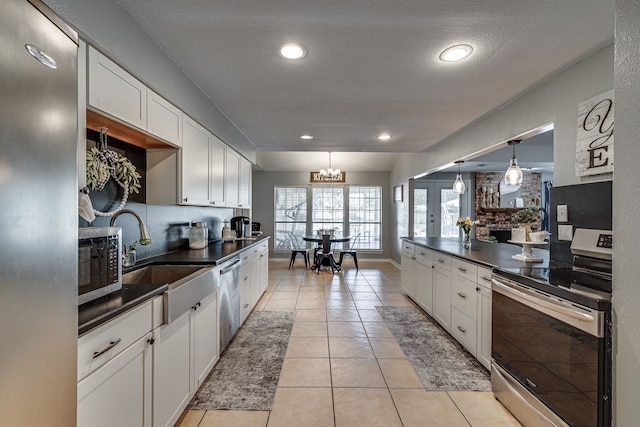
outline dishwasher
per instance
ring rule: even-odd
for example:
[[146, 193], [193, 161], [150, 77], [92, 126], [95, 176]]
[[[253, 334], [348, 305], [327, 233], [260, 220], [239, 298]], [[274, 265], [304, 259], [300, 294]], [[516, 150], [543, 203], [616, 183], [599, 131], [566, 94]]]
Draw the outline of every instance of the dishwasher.
[[220, 353], [224, 350], [231, 340], [237, 331], [240, 325], [240, 300], [239, 277], [239, 269], [242, 262], [239, 257], [234, 257], [221, 264], [219, 270], [220, 280], [220, 284], [218, 292], [219, 302], [220, 324], [219, 332], [220, 338]]

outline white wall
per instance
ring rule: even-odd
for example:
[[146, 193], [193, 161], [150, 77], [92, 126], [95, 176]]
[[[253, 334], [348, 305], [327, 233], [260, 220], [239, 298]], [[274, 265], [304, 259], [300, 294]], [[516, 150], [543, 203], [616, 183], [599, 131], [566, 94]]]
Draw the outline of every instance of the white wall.
[[[309, 185], [310, 172], [262, 172], [254, 171], [252, 175], [252, 219], [261, 223], [265, 234], [273, 236], [274, 230], [274, 186], [304, 186]], [[382, 235], [383, 253], [379, 255], [371, 255], [366, 257], [376, 257], [389, 258], [389, 240], [391, 226], [389, 221], [390, 217], [390, 206], [393, 205], [392, 190], [389, 186], [389, 172], [352, 172], [346, 171], [346, 185], [373, 185], [382, 186]], [[273, 245], [274, 239], [270, 239], [270, 251], [273, 255]]]
[[130, 16], [111, 0], [43, 0], [47, 5], [79, 32], [82, 38], [98, 48], [158, 93], [165, 97], [207, 128], [253, 163], [255, 163], [255, 147], [216, 106], [170, 59], [133, 20]]
[[614, 322], [614, 424], [621, 427], [638, 425], [640, 385], [640, 281], [640, 265], [637, 248], [640, 235], [637, 218], [640, 211], [640, 188], [638, 176], [638, 166], [640, 162], [640, 135], [638, 131], [640, 120], [640, 29], [640, 3], [636, 0], [616, 0], [615, 60], [614, 64], [615, 98], [615, 166], [613, 188], [614, 237], [613, 292]]
[[[599, 180], [610, 180], [611, 176], [591, 178], [579, 178], [575, 176], [575, 149], [578, 103], [611, 89], [613, 85], [613, 65], [614, 49], [612, 44], [555, 76], [502, 109], [467, 127], [421, 154], [406, 154], [400, 155], [391, 173], [391, 185], [405, 184], [405, 190], [408, 178], [434, 169], [458, 159], [463, 159], [480, 152], [491, 146], [502, 145], [506, 141], [548, 123], [554, 123], [554, 186], [568, 185]], [[395, 245], [393, 249], [393, 260], [400, 261], [400, 237], [406, 235], [407, 227], [403, 210], [392, 211], [392, 221], [396, 223], [395, 236], [390, 236]]]

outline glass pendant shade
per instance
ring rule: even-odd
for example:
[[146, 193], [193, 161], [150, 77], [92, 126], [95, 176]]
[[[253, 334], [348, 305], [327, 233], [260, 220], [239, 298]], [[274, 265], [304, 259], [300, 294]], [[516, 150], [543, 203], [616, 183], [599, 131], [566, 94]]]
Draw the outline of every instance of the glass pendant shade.
[[458, 165], [458, 171], [456, 179], [454, 182], [453, 186], [453, 190], [457, 192], [459, 194], [464, 194], [466, 187], [461, 177], [460, 164], [464, 162], [463, 160], [459, 160], [454, 162]]
[[523, 180], [523, 174], [521, 170], [517, 164], [517, 160], [514, 156], [511, 161], [511, 163], [505, 174], [505, 181], [507, 185], [518, 185], [522, 184]]
[[461, 177], [461, 174], [457, 174], [457, 177], [453, 185], [453, 190], [457, 192], [459, 194], [464, 194], [466, 187]]

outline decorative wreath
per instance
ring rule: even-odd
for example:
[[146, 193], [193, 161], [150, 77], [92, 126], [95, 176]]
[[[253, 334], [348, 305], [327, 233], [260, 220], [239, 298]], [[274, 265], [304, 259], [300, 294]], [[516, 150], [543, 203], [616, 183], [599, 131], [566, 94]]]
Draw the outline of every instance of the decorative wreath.
[[140, 180], [141, 177], [130, 160], [116, 152], [107, 148], [107, 128], [100, 128], [100, 139], [99, 148], [94, 147], [90, 150], [86, 152], [86, 177], [87, 185], [91, 190], [100, 191], [105, 187], [109, 179], [113, 179], [123, 190], [123, 196], [119, 204], [114, 210], [107, 212], [102, 212], [94, 209], [95, 215], [105, 217], [112, 216], [124, 208], [130, 192], [134, 193], [138, 193], [141, 187]]

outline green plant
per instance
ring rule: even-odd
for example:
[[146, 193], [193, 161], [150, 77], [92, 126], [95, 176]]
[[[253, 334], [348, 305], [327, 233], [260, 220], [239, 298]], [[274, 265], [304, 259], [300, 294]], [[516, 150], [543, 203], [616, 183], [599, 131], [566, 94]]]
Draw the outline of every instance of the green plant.
[[[105, 154], [93, 146], [86, 154], [86, 171], [87, 185], [92, 190], [101, 190], [112, 175], [112, 168], [105, 160]], [[129, 192], [134, 193], [138, 193], [141, 186], [140, 181], [141, 175], [137, 172], [135, 167], [128, 158], [118, 154], [115, 164], [115, 172], [113, 175], [119, 182], [128, 187]]]
[[527, 207], [517, 212], [512, 216], [513, 221], [523, 224], [527, 224], [531, 223], [536, 222], [538, 218], [536, 212], [535, 208], [531, 207]]

